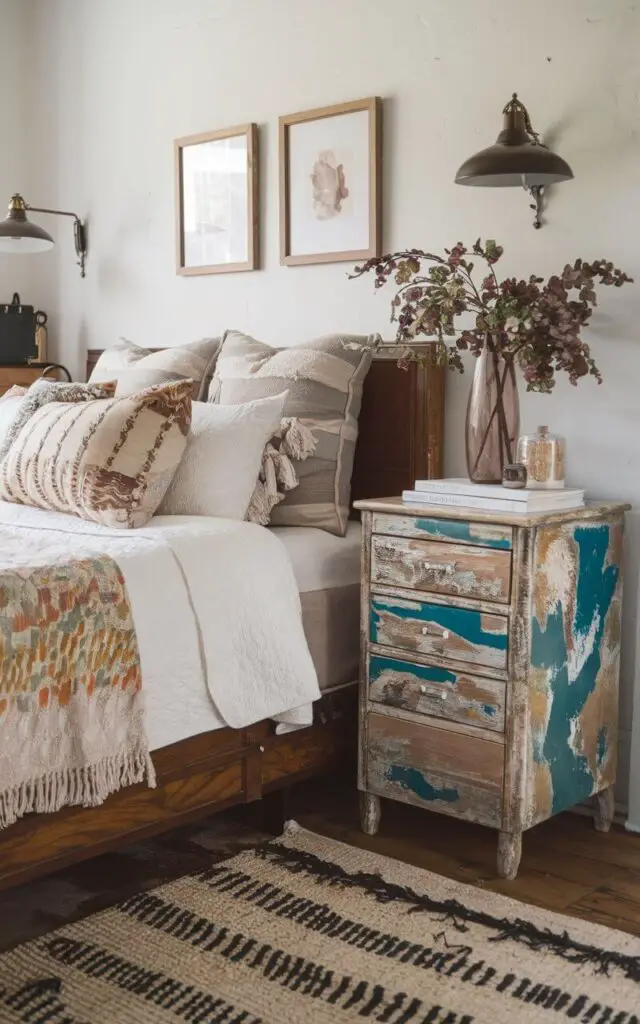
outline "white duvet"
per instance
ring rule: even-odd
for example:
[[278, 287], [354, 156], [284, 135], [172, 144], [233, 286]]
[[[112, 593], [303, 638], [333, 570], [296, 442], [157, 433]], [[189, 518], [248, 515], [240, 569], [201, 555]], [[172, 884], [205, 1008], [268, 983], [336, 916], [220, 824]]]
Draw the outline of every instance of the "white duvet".
[[311, 723], [311, 703], [321, 695], [302, 627], [299, 592], [285, 547], [264, 528], [243, 522], [205, 517], [174, 516], [156, 517], [147, 527], [131, 531], [109, 529], [69, 516], [0, 502], [0, 570], [47, 564], [103, 554], [113, 557], [124, 575], [134, 619], [140, 654], [148, 742], [151, 750], [227, 724], [237, 729], [269, 717], [295, 726]]

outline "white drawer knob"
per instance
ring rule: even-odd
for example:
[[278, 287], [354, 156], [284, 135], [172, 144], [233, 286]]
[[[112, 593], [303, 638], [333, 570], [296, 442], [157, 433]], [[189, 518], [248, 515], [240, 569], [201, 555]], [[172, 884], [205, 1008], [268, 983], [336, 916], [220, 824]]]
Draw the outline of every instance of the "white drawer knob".
[[428, 628], [429, 627], [426, 626], [422, 627], [422, 634], [426, 636], [427, 634], [428, 636]]
[[443, 630], [442, 637], [445, 641], [446, 640], [449, 638], [450, 634], [449, 630]]
[[447, 690], [438, 690], [436, 689], [430, 690], [422, 683], [419, 688], [421, 694], [425, 695], [429, 695], [430, 697], [445, 700], [447, 699]]

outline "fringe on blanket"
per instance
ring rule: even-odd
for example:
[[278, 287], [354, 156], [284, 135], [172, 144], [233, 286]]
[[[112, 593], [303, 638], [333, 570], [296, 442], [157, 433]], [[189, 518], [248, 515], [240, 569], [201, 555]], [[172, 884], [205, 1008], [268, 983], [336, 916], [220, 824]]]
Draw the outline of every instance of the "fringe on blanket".
[[273, 508], [284, 500], [286, 493], [298, 485], [298, 480], [292, 460], [305, 461], [315, 450], [317, 442], [311, 430], [295, 418], [283, 418], [276, 439], [268, 443], [264, 449], [259, 477], [251, 499], [246, 518], [251, 522], [264, 526], [268, 525]]
[[94, 764], [78, 768], [61, 769], [11, 787], [0, 792], [0, 829], [8, 827], [27, 813], [53, 813], [65, 806], [99, 806], [110, 795], [123, 787], [146, 781], [151, 789], [156, 787], [155, 770], [148, 750], [122, 750]]

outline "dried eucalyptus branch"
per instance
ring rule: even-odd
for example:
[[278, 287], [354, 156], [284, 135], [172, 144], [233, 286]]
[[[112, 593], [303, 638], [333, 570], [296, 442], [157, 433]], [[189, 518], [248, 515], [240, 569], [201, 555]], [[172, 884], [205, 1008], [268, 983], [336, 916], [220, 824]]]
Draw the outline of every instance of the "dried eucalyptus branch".
[[[391, 321], [398, 323], [397, 340], [407, 346], [399, 365], [423, 358], [413, 345], [420, 336], [434, 342], [440, 359], [453, 369], [463, 372], [462, 351], [468, 351], [477, 357], [489, 339], [492, 346], [502, 357], [511, 358], [520, 366], [529, 391], [550, 392], [554, 386], [556, 372], [565, 371], [574, 386], [584, 375], [592, 375], [600, 384], [601, 374], [581, 333], [597, 304], [596, 285], [620, 287], [633, 279], [606, 260], [589, 263], [579, 259], [547, 280], [532, 274], [527, 281], [509, 277], [499, 282], [494, 267], [505, 251], [493, 239], [482, 242], [478, 238], [470, 251], [460, 242], [445, 251], [444, 257], [414, 249], [374, 258], [353, 269], [352, 279], [374, 271], [376, 289], [384, 286], [392, 277], [397, 287], [391, 306]], [[473, 277], [474, 265], [471, 255], [484, 261], [488, 268], [479, 286]], [[475, 315], [475, 327], [456, 330], [456, 319], [463, 314]]]

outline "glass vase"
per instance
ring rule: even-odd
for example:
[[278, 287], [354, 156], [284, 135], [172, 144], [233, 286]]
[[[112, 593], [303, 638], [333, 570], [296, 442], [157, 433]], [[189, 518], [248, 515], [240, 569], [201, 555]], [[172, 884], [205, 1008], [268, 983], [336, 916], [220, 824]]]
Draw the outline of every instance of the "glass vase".
[[488, 336], [481, 354], [477, 357], [468, 402], [466, 420], [466, 455], [468, 476], [471, 480], [478, 483], [502, 483], [504, 465], [515, 462], [517, 438], [519, 431], [519, 402], [513, 357], [503, 357], [497, 350], [492, 338]]

